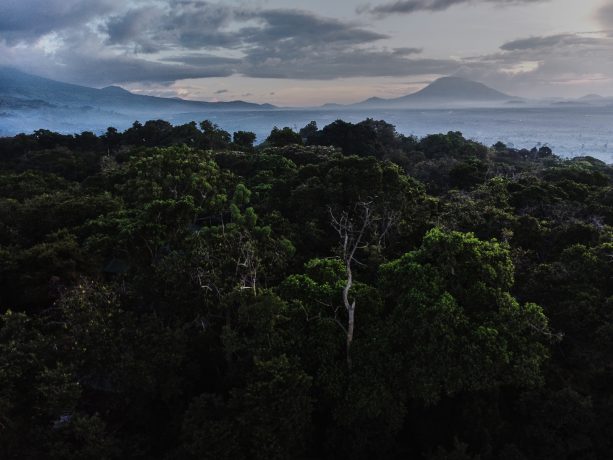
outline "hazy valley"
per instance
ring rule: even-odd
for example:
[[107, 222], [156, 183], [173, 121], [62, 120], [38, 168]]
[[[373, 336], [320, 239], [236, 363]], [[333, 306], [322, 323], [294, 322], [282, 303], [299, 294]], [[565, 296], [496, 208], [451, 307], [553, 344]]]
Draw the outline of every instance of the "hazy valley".
[[613, 141], [608, 127], [613, 126], [613, 99], [592, 95], [576, 99], [529, 100], [502, 93], [478, 82], [452, 77], [441, 78], [416, 93], [394, 99], [371, 98], [351, 105], [327, 104], [320, 107], [278, 107], [268, 104], [255, 104], [244, 101], [220, 102], [205, 102], [137, 95], [115, 86], [98, 89], [63, 83], [26, 74], [3, 67], [0, 71], [0, 135], [11, 135], [43, 128], [64, 133], [78, 133], [85, 130], [102, 133], [110, 126], [125, 130], [136, 120], [162, 119], [178, 124], [209, 119], [228, 131], [247, 130], [256, 133], [258, 142], [264, 141], [272, 126], [289, 126], [297, 130], [312, 120], [322, 126], [338, 119], [357, 122], [366, 118], [381, 119], [393, 123], [401, 134], [420, 136], [439, 132], [460, 131], [470, 138], [489, 145], [499, 141], [522, 149], [548, 145], [559, 155], [570, 156], [589, 154], [606, 161], [611, 160]]

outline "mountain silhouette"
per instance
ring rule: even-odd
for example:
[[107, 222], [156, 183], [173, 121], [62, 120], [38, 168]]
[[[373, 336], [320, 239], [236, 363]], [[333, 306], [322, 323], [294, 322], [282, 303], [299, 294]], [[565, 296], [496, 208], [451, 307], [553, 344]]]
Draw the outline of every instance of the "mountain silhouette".
[[353, 105], [360, 107], [366, 106], [373, 107], [383, 107], [388, 108], [408, 106], [421, 106], [434, 105], [438, 106], [453, 105], [460, 105], [502, 103], [507, 101], [520, 99], [501, 92], [478, 82], [458, 77], [443, 77], [436, 80], [424, 88], [414, 93], [401, 97], [389, 99], [385, 99], [374, 97]]
[[13, 101], [16, 107], [23, 107], [26, 101], [35, 101], [42, 102], [50, 106], [66, 108], [72, 107], [77, 108], [87, 107], [92, 109], [116, 112], [127, 114], [146, 112], [151, 117], [172, 113], [208, 110], [246, 110], [269, 109], [275, 107], [268, 104], [256, 104], [243, 101], [215, 102], [194, 101], [177, 98], [167, 98], [134, 94], [118, 86], [110, 86], [99, 89], [62, 82], [25, 73], [12, 68], [0, 67], [0, 99], [6, 101]]

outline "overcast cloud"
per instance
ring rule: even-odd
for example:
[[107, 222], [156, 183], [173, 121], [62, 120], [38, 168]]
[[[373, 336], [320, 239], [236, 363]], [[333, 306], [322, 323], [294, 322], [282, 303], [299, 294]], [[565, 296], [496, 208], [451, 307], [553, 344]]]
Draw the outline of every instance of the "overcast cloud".
[[488, 3], [502, 5], [509, 5], [525, 3], [542, 3], [550, 0], [400, 0], [373, 6], [370, 5], [358, 7], [357, 11], [360, 13], [366, 12], [380, 16], [384, 16], [392, 14], [410, 14], [422, 11], [442, 11], [456, 5], [472, 3]]

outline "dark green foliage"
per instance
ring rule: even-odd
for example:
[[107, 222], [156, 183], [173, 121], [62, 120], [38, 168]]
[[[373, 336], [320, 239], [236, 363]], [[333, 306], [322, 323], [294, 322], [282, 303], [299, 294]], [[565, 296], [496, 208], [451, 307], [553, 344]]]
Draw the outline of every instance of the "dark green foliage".
[[300, 458], [304, 456], [311, 423], [310, 377], [294, 365], [290, 363], [286, 356], [282, 355], [269, 361], [256, 361], [248, 376], [248, 382], [244, 388], [236, 388], [231, 391], [228, 402], [224, 402], [220, 397], [208, 394], [202, 395], [194, 399], [187, 410], [183, 430], [187, 452], [197, 459], [275, 459]]
[[[613, 413], [613, 167], [588, 156], [564, 161], [546, 147], [518, 151], [498, 142], [490, 149], [453, 132], [417, 139], [399, 134], [389, 123], [368, 119], [359, 123], [335, 122], [320, 129], [313, 121], [299, 131], [274, 128], [265, 143], [255, 145], [255, 134], [238, 130], [233, 136], [209, 121], [174, 126], [163, 120], [136, 122], [127, 131], [65, 135], [43, 130], [0, 140], [0, 459], [394, 459], [517, 460], [609, 458], [612, 451]], [[331, 222], [344, 216], [348, 236], [360, 231], [359, 211], [367, 207], [372, 217], [354, 254], [349, 300], [357, 303], [350, 367], [346, 359], [347, 312], [342, 295], [348, 276], [342, 237]]]
[[368, 119], [356, 124], [349, 123], [339, 120], [325, 127], [320, 131], [316, 131], [316, 125], [309, 124], [303, 134], [309, 145], [333, 145], [342, 149], [346, 155], [373, 156], [379, 158], [385, 158], [399, 151], [413, 147], [416, 143], [415, 138], [408, 138], [397, 133], [394, 126], [381, 120]]
[[281, 129], [274, 127], [270, 134], [266, 140], [266, 144], [275, 147], [282, 147], [288, 145], [296, 144], [301, 145], [302, 141], [300, 134], [296, 133], [289, 127], [285, 127]]
[[233, 143], [236, 149], [243, 151], [251, 151], [254, 147], [254, 143], [256, 139], [256, 135], [252, 132], [238, 131], [239, 132], [234, 132], [233, 137]]
[[520, 305], [509, 293], [513, 283], [513, 265], [507, 248], [494, 241], [485, 243], [472, 235], [455, 232], [446, 233], [434, 228], [425, 237], [420, 249], [382, 266], [382, 288], [391, 312], [391, 320], [388, 326], [389, 353], [395, 353], [406, 374], [406, 384], [420, 398], [430, 401], [459, 392], [494, 388], [499, 385], [532, 386], [539, 384], [541, 367], [547, 356], [547, 343], [551, 337], [546, 318], [540, 307], [534, 304]]

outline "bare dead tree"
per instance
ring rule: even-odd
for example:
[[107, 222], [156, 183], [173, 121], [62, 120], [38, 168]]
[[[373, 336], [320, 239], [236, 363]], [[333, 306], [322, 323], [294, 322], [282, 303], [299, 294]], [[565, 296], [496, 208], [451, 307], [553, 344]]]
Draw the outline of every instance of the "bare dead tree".
[[239, 251], [235, 259], [236, 268], [235, 269], [235, 275], [238, 280], [239, 278], [239, 288], [242, 290], [252, 290], [253, 295], [257, 296], [257, 283], [256, 285], [259, 262], [254, 244], [252, 240], [244, 235], [241, 234], [239, 241]]
[[363, 201], [356, 204], [352, 212], [344, 211], [337, 215], [329, 208], [332, 226], [339, 236], [341, 255], [346, 271], [346, 281], [342, 293], [343, 304], [347, 314], [347, 325], [345, 326], [337, 320], [346, 335], [346, 353], [348, 369], [352, 368], [351, 349], [354, 335], [356, 303], [355, 298], [351, 299], [351, 290], [354, 283], [352, 267], [354, 263], [361, 264], [356, 256], [357, 250], [366, 248], [371, 243], [382, 244], [384, 239], [396, 220], [396, 215], [392, 213], [384, 213], [384, 215], [378, 215], [374, 213], [374, 206], [372, 201]]
[[[257, 293], [257, 281], [260, 262], [255, 245], [249, 233], [245, 231], [241, 231], [231, 234], [226, 233], [224, 228], [222, 235], [220, 248], [221, 252], [211, 250], [207, 244], [202, 244], [201, 249], [202, 259], [202, 265], [197, 267], [192, 277], [205, 292], [215, 293], [218, 299], [234, 289], [242, 290], [251, 290], [256, 297]], [[233, 277], [220, 272], [220, 267], [226, 261], [231, 262], [234, 270]]]

